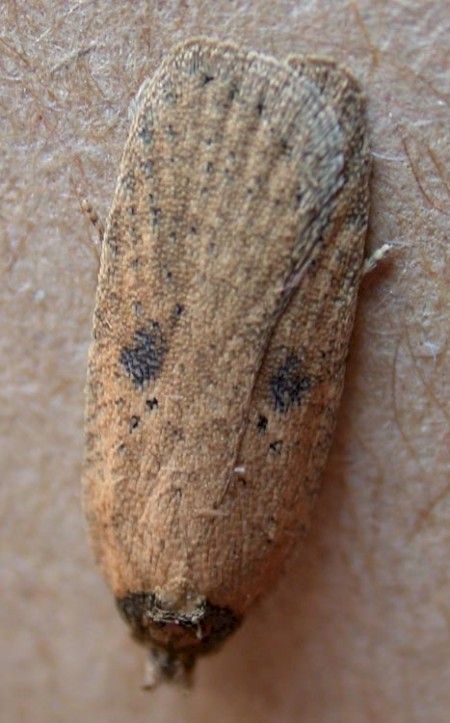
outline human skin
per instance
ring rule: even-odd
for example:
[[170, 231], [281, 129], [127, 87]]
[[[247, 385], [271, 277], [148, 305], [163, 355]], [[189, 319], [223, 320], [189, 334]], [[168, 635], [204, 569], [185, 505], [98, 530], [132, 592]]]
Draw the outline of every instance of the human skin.
[[[0, 8], [1, 196], [0, 236], [2, 266], [1, 303], [1, 520], [0, 697], [5, 721], [160, 721], [275, 722], [446, 721], [449, 707], [449, 519], [448, 296], [449, 101], [448, 42], [450, 15], [447, 3], [416, 0], [408, 3], [267, 1], [67, 3], [6, 2]], [[368, 253], [389, 242], [392, 253], [363, 281], [337, 432], [309, 536], [299, 544], [277, 588], [250, 613], [245, 624], [220, 651], [198, 663], [194, 688], [189, 694], [170, 687], [148, 695], [140, 692], [145, 652], [132, 642], [95, 567], [86, 539], [79, 492], [83, 439], [83, 386], [98, 263], [99, 239], [85, 206], [89, 205], [105, 221], [128, 128], [127, 107], [143, 79], [154, 69], [162, 53], [174, 43], [199, 33], [227, 39], [282, 58], [291, 53], [314, 53], [345, 62], [365, 88], [374, 165]]]

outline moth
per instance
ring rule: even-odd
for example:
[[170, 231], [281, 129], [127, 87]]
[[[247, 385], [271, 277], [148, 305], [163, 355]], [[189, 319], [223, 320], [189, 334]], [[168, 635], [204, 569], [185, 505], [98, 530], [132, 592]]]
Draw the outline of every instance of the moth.
[[135, 637], [149, 647], [151, 663], [147, 684], [188, 674], [199, 654], [215, 649], [238, 627], [250, 607], [272, 588], [295, 539], [306, 530], [335, 427], [362, 266], [368, 217], [370, 165], [363, 94], [349, 72], [331, 61], [312, 57], [277, 59], [202, 37], [185, 42], [169, 52], [154, 75], [140, 88], [103, 242], [86, 386], [86, 447], [83, 482], [83, 504], [96, 561]]

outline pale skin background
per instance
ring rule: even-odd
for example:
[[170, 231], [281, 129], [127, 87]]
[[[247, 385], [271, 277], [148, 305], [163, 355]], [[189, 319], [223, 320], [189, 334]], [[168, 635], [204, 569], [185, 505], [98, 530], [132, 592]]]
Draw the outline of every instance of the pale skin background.
[[[404, 722], [447, 722], [450, 707], [449, 478], [449, 172], [450, 74], [448, 55], [450, 4], [445, 0], [378, 1], [272, 0], [153, 0], [123, 1], [7, 0], [0, 5], [1, 254], [1, 508], [0, 701], [2, 721], [40, 723], [91, 721], [173, 723]], [[115, 610], [111, 596], [94, 569], [80, 510], [79, 482], [82, 453], [83, 384], [99, 252], [98, 235], [80, 205], [85, 198], [105, 220], [128, 127], [127, 108], [140, 84], [172, 43], [200, 33], [226, 38], [281, 58], [290, 53], [319, 53], [346, 62], [366, 88], [374, 167], [369, 251], [390, 242], [395, 250], [363, 284], [338, 429], [313, 527], [276, 588], [222, 651], [198, 664], [195, 689], [188, 695], [169, 687], [149, 695], [140, 691], [145, 650], [135, 647]]]

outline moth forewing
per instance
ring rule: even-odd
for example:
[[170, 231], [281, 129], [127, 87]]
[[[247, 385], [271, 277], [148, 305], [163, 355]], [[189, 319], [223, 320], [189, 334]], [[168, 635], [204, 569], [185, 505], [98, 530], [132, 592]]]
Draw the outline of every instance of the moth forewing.
[[363, 257], [368, 208], [369, 163], [363, 98], [351, 75], [331, 61], [305, 57], [283, 62], [224, 43], [198, 38], [175, 48], [139, 92], [104, 241], [89, 360], [87, 394], [84, 505], [96, 559], [136, 637], [149, 645], [153, 658], [152, 681], [191, 669], [197, 654], [213, 649], [238, 626], [248, 608], [271, 587], [297, 535], [306, 528], [334, 430]]

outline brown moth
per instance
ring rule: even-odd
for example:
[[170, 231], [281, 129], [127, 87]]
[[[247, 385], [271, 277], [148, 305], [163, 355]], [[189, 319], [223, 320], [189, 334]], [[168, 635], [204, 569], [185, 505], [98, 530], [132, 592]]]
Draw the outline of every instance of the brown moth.
[[312, 57], [278, 60], [225, 43], [196, 38], [173, 49], [139, 92], [103, 244], [87, 382], [86, 453], [83, 487], [84, 507], [96, 560], [136, 638], [149, 646], [153, 666], [148, 684], [189, 671], [198, 655], [214, 648], [236, 629], [252, 603], [270, 590], [293, 543], [307, 526], [334, 430], [362, 266], [368, 215], [369, 160], [364, 100], [355, 79], [334, 62]]

